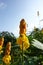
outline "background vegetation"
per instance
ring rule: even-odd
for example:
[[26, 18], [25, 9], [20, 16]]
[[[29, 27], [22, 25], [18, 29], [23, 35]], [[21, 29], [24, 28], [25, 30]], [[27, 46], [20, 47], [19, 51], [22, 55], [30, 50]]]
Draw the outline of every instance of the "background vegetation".
[[[43, 51], [37, 48], [32, 45], [32, 40], [35, 39], [36, 39], [43, 43], [43, 27], [41, 30], [37, 28], [36, 28], [30, 33], [31, 34], [27, 36], [29, 40], [31, 45], [30, 48], [23, 52], [23, 61], [24, 65], [43, 65]], [[4, 43], [3, 51], [4, 50], [5, 52], [5, 47], [8, 41], [9, 43], [9, 41], [12, 42], [11, 55], [12, 58], [11, 61], [10, 65], [22, 65], [22, 52], [19, 47], [16, 43], [16, 38], [13, 33], [9, 33], [8, 31], [4, 32], [6, 31], [2, 32], [0, 32], [0, 37], [3, 36], [5, 40]], [[2, 61], [2, 57], [4, 56], [4, 53], [0, 55], [0, 64], [3, 64], [4, 65]]]

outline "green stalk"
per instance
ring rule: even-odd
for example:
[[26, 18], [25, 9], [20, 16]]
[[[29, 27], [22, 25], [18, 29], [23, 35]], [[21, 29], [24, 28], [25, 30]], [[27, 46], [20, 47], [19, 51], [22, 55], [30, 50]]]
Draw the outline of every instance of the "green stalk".
[[22, 65], [24, 65], [24, 61], [23, 52], [23, 41], [22, 43]]

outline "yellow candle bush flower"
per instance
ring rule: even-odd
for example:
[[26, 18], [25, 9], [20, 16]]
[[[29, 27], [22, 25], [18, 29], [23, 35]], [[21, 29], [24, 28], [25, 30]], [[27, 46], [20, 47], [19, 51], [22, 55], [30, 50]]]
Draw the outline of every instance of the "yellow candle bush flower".
[[8, 54], [9, 55], [11, 51], [11, 42], [8, 42], [6, 46], [5, 54]]
[[21, 45], [20, 46], [20, 49], [22, 49], [22, 42], [23, 44], [23, 50], [25, 50], [30, 47], [30, 44], [28, 39], [26, 35], [26, 23], [24, 19], [23, 18], [20, 22], [20, 35], [18, 39], [17, 37], [17, 44]]
[[20, 49], [22, 49], [22, 42], [23, 44], [23, 50], [25, 50], [30, 47], [30, 44], [28, 38], [27, 39], [26, 35], [23, 35], [18, 38], [17, 39], [17, 45], [18, 43], [20, 45]]
[[20, 29], [20, 34], [26, 34], [26, 23], [24, 19], [23, 18], [20, 22], [20, 27], [19, 25]]
[[4, 51], [2, 50], [4, 41], [4, 37], [0, 37], [0, 54]]
[[9, 55], [5, 55], [2, 60], [4, 60], [2, 61], [6, 64], [10, 64], [11, 58], [11, 56]]
[[11, 42], [8, 42], [6, 46], [5, 55], [2, 60], [3, 60], [3, 61], [6, 65], [10, 64], [11, 58], [10, 51], [11, 53]]

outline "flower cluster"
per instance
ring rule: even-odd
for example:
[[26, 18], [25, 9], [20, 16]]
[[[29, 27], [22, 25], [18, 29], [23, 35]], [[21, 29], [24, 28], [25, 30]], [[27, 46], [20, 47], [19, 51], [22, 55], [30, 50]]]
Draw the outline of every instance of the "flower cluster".
[[3, 58], [3, 62], [6, 64], [10, 64], [11, 58], [11, 56], [9, 55], [5, 55]]
[[2, 51], [4, 41], [4, 37], [0, 37], [0, 54], [3, 53], [3, 49]]
[[24, 19], [23, 18], [20, 22], [20, 35], [18, 39], [17, 37], [17, 44], [21, 45], [20, 46], [20, 49], [22, 49], [22, 42], [23, 44], [23, 50], [25, 50], [30, 47], [30, 44], [28, 39], [26, 35], [26, 23]]
[[5, 55], [2, 60], [4, 60], [2, 61], [6, 64], [10, 64], [11, 58], [10, 52], [11, 50], [11, 42], [8, 42], [6, 46]]
[[20, 46], [20, 49], [22, 49], [22, 42], [23, 44], [23, 50], [25, 50], [30, 47], [30, 44], [28, 38], [27, 39], [26, 35], [22, 35], [18, 38], [17, 39], [17, 44], [21, 45]]

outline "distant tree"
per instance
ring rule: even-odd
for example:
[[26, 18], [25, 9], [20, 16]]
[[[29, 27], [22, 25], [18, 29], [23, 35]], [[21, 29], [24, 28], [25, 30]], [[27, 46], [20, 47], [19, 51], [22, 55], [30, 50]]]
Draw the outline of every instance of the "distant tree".
[[12, 45], [15, 44], [16, 40], [16, 38], [13, 33], [11, 33], [7, 31], [2, 31], [4, 32], [0, 32], [0, 36], [3, 36], [5, 40], [4, 41], [5, 46], [7, 43], [8, 42], [10, 42], [8, 41], [12, 42]]

